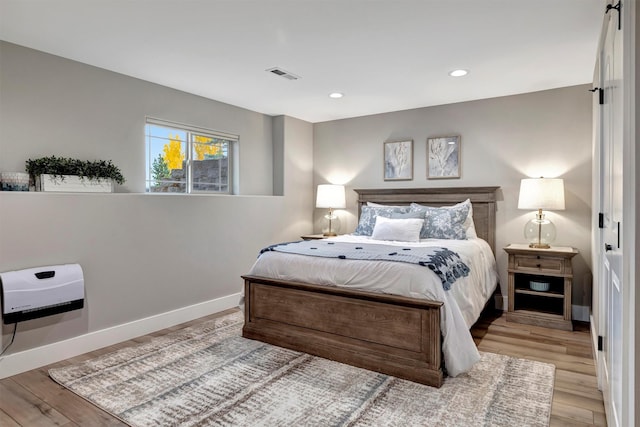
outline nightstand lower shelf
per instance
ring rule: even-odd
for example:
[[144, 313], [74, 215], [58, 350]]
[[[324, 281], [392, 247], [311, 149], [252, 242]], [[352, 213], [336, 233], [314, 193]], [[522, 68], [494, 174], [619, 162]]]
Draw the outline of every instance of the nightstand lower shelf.
[[573, 330], [572, 321], [564, 319], [563, 315], [548, 313], [539, 311], [525, 310], [516, 310], [512, 312], [507, 312], [507, 321], [511, 321], [521, 323], [544, 327], [549, 327], [569, 331]]

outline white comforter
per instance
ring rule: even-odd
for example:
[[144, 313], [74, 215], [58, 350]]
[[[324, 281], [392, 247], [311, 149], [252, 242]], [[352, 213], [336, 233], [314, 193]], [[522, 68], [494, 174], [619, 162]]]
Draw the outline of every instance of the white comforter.
[[256, 261], [249, 274], [258, 276], [323, 285], [330, 285], [439, 301], [444, 303], [441, 313], [441, 325], [445, 366], [449, 375], [454, 376], [469, 370], [480, 358], [469, 329], [476, 320], [495, 289], [497, 282], [495, 259], [487, 242], [481, 239], [459, 240], [439, 240], [427, 239], [415, 243], [380, 241], [362, 236], [345, 235], [332, 238], [336, 241], [389, 244], [401, 246], [432, 246], [445, 247], [459, 254], [472, 272], [468, 276], [457, 280], [449, 291], [444, 291], [440, 279], [426, 267], [399, 262], [350, 260], [306, 256], [272, 251], [262, 254]]

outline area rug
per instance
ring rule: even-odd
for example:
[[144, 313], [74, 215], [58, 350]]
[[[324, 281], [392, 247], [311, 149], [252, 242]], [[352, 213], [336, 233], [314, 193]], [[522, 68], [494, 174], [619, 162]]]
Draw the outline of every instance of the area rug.
[[49, 375], [58, 383], [132, 426], [448, 426], [547, 426], [549, 421], [554, 379], [553, 365], [482, 352], [482, 359], [470, 372], [454, 378], [446, 378], [442, 388], [434, 388], [259, 342], [241, 338], [243, 315], [238, 312], [188, 328], [78, 364], [50, 370]]

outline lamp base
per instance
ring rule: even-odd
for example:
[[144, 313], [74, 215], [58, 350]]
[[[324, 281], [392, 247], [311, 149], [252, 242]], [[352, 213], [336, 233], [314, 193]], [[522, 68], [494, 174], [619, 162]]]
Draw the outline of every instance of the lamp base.
[[544, 214], [539, 210], [535, 218], [530, 220], [525, 226], [524, 233], [525, 238], [529, 243], [529, 248], [549, 249], [552, 242], [555, 241], [556, 231], [554, 224], [550, 220], [546, 219]]
[[324, 237], [328, 237], [337, 236], [340, 231], [340, 227], [341, 223], [339, 218], [335, 212], [331, 212], [331, 213], [324, 216], [322, 231]]
[[530, 243], [529, 246], [530, 248], [545, 249], [549, 249], [550, 247], [550, 245], [545, 243]]

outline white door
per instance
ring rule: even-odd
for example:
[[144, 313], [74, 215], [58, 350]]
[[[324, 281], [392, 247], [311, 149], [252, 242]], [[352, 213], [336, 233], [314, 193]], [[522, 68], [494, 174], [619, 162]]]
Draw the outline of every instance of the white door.
[[609, 13], [606, 34], [600, 55], [600, 65], [601, 87], [604, 91], [603, 98], [604, 103], [601, 107], [600, 142], [601, 177], [600, 182], [600, 207], [602, 215], [602, 224], [599, 253], [600, 273], [598, 303], [599, 333], [603, 338], [603, 349], [599, 366], [599, 372], [607, 413], [607, 421], [609, 426], [620, 426], [622, 391], [622, 291], [624, 284], [622, 278], [623, 199], [622, 160], [623, 147], [622, 96], [622, 34], [618, 27], [618, 15]]

